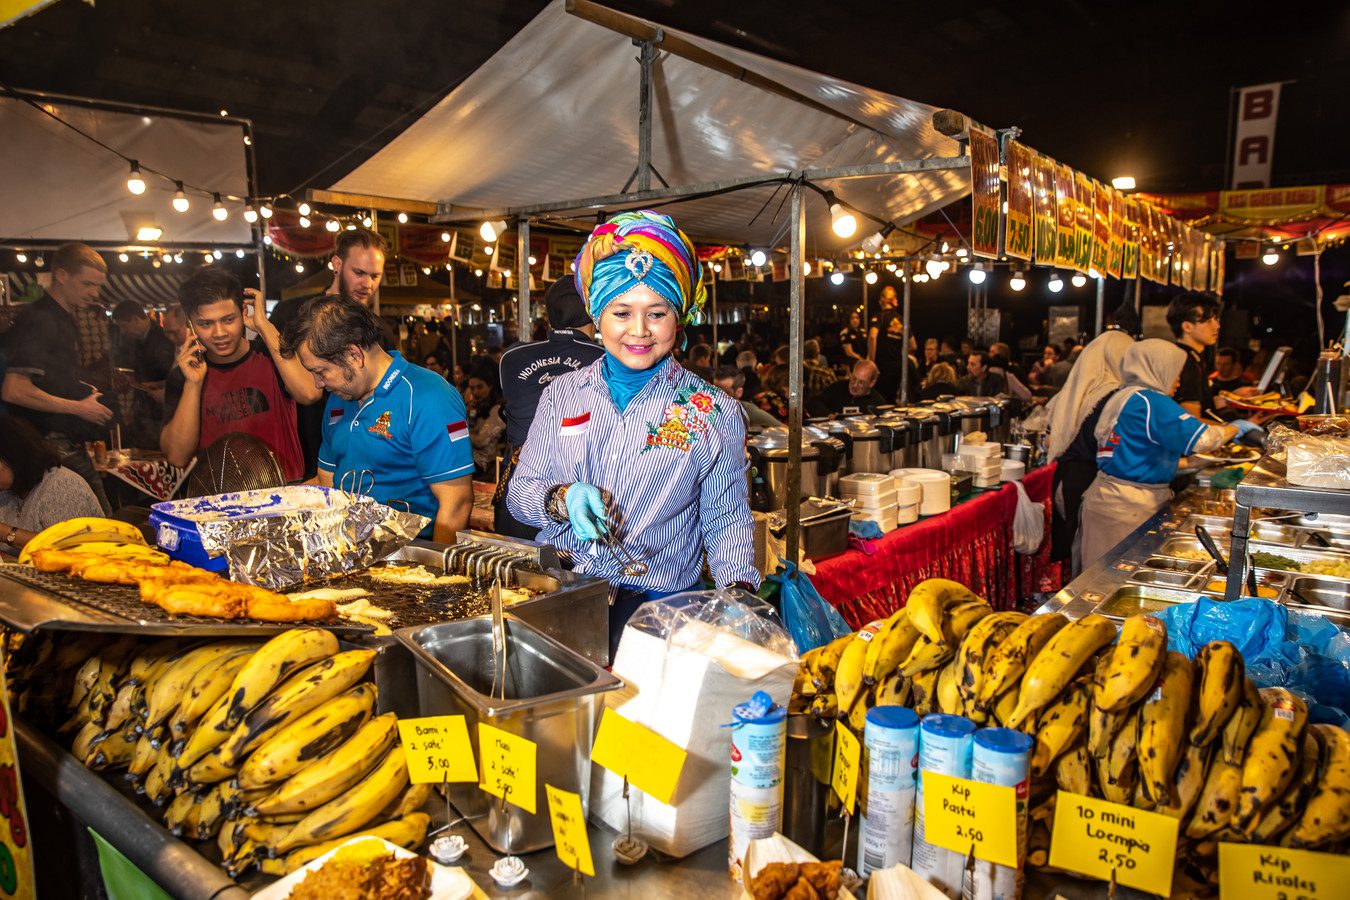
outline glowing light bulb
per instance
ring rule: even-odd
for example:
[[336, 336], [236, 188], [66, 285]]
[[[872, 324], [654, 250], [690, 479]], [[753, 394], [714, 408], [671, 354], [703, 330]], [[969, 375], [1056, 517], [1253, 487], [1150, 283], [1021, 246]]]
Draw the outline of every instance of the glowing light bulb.
[[983, 284], [987, 278], [987, 274], [982, 267], [974, 267], [969, 270], [968, 277], [971, 283], [977, 285]]
[[260, 216], [265, 219], [270, 219], [274, 213], [272, 209], [268, 204], [263, 204], [259, 209]]
[[146, 189], [146, 184], [141, 174], [139, 167], [138, 162], [133, 160], [130, 164], [130, 173], [126, 183], [127, 188], [129, 192], [135, 195], [140, 195], [144, 193]]
[[486, 242], [494, 242], [501, 234], [505, 232], [506, 224], [504, 220], [485, 221], [480, 227], [480, 235]]
[[220, 193], [215, 193], [213, 196], [213, 202], [212, 215], [215, 220], [222, 222], [228, 218], [228, 211], [222, 202]]
[[537, 260], [535, 256], [531, 255], [527, 257], [528, 265], [533, 266], [537, 264]]
[[958, 259], [964, 259], [968, 256], [968, 252], [966, 248], [961, 247], [956, 250], [955, 254]]
[[245, 251], [241, 249], [237, 249], [235, 252], [236, 259], [241, 259], [245, 258]]
[[440, 236], [442, 242], [448, 243], [452, 237], [448, 231], [443, 231]]
[[223, 254], [219, 249], [212, 251], [212, 256], [215, 260], [219, 260], [223, 258]]
[[925, 262], [925, 270], [929, 277], [936, 279], [941, 275], [944, 270], [942, 262], [934, 257]]
[[303, 263], [296, 263], [294, 268], [297, 273], [304, 273], [305, 267]]
[[335, 233], [339, 231], [341, 227], [338, 220], [329, 218], [325, 224], [326, 231]]
[[1079, 288], [1083, 287], [1087, 283], [1087, 278], [1081, 273], [1075, 273], [1071, 278], [1071, 283], [1074, 287]]
[[367, 214], [362, 218], [362, 226], [368, 229], [373, 225], [373, 219], [371, 215]]
[[1026, 281], [1022, 272], [1016, 271], [1010, 279], [1009, 286], [1013, 291], [1022, 291], [1026, 286]]
[[830, 279], [831, 283], [837, 286], [842, 285], [844, 281], [844, 277], [843, 273], [839, 271], [836, 271], [831, 274]]
[[16, 261], [21, 264], [28, 262], [28, 257], [25, 253], [21, 252], [16, 252], [15, 257]]
[[180, 213], [185, 213], [190, 209], [190, 204], [184, 190], [183, 182], [179, 181], [175, 183], [176, 190], [172, 202], [172, 206], [174, 210]]
[[477, 268], [473, 271], [476, 277], [483, 277], [483, 271], [481, 268]]
[[1064, 283], [1058, 274], [1059, 273], [1055, 273], [1047, 284], [1048, 289], [1053, 293], [1060, 293], [1064, 287]]
[[1111, 182], [1113, 188], [1122, 191], [1134, 190], [1136, 186], [1136, 179], [1132, 176], [1127, 175], [1123, 176], [1114, 177]]
[[297, 211], [300, 216], [307, 217], [312, 213], [311, 205], [306, 202], [301, 202], [297, 208]]
[[1264, 264], [1268, 266], [1272, 266], [1278, 263], [1280, 257], [1279, 252], [1272, 247], [1266, 250], [1261, 259]]
[[300, 227], [308, 229], [311, 225], [311, 221], [306, 215], [301, 215], [299, 218], [299, 223]]
[[250, 224], [253, 224], [257, 222], [259, 218], [259, 213], [252, 203], [248, 203], [245, 207], [242, 215], [246, 222]]
[[863, 240], [861, 247], [862, 251], [868, 253], [873, 253], [880, 249], [884, 238], [881, 232], [878, 231]]
[[864, 280], [869, 286], [877, 283], [879, 277], [876, 271], [872, 270], [868, 270], [864, 276]]
[[118, 256], [120, 262], [125, 263], [129, 261], [129, 255], [125, 252], [121, 252]]
[[767, 256], [763, 250], [757, 249], [750, 254], [750, 261], [753, 266], [758, 267], [764, 266], [767, 260]]
[[397, 221], [401, 224], [406, 224], [408, 221], [408, 217], [407, 213], [403, 212], [399, 212], [397, 215]]
[[714, 273], [720, 273], [722, 270], [722, 265], [719, 263], [714, 263], [712, 267]]
[[421, 268], [424, 275], [429, 275], [431, 271], [430, 267], [425, 266]]
[[833, 203], [830, 208], [833, 232], [840, 238], [850, 238], [857, 232], [857, 218], [839, 203]]

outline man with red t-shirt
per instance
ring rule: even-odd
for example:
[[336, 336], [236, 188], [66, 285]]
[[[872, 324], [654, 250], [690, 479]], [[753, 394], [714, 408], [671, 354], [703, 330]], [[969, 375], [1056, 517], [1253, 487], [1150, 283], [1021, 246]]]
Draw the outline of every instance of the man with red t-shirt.
[[[244, 433], [257, 437], [273, 452], [288, 482], [303, 478], [304, 466], [296, 424], [296, 404], [318, 401], [322, 393], [298, 361], [281, 357], [279, 331], [268, 321], [261, 295], [255, 290], [242, 291], [237, 277], [222, 269], [206, 267], [195, 274], [180, 287], [180, 301], [189, 323], [189, 334], [177, 354], [177, 367], [169, 373], [165, 388], [165, 417], [159, 443], [169, 462], [185, 467], [198, 452], [226, 433]], [[260, 336], [252, 344], [244, 339], [246, 323]]]

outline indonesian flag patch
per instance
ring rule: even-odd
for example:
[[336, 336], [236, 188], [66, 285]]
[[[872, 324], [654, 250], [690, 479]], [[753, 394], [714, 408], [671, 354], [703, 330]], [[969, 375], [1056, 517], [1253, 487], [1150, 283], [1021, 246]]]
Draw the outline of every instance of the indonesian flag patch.
[[345, 412], [345, 408], [341, 407], [334, 407], [329, 410], [328, 417], [328, 424], [331, 426], [340, 421], [344, 416]]
[[578, 416], [572, 417], [564, 417], [561, 421], [560, 429], [559, 431], [560, 435], [574, 435], [583, 434], [586, 430], [592, 414], [588, 411]]
[[466, 421], [461, 420], [447, 425], [447, 433], [452, 441], [457, 441], [469, 438], [469, 431]]

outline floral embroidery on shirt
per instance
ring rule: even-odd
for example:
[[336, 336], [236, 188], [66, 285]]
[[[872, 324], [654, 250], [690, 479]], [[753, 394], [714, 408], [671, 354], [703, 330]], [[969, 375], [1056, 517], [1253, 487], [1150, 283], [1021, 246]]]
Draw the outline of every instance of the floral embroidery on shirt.
[[721, 409], [710, 393], [698, 388], [681, 388], [677, 392], [675, 401], [668, 406], [659, 425], [648, 422], [648, 434], [643, 453], [655, 447], [666, 447], [687, 453], [700, 436], [708, 432]]

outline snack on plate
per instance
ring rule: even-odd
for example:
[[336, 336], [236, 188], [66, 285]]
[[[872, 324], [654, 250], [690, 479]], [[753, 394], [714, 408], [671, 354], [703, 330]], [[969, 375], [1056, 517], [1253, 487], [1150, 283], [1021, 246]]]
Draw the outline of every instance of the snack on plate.
[[425, 858], [418, 856], [400, 859], [385, 850], [381, 841], [371, 840], [352, 843], [340, 849], [318, 869], [309, 872], [288, 896], [288, 900], [423, 900], [430, 896], [428, 867]]
[[752, 878], [749, 891], [753, 900], [833, 900], [839, 895], [842, 861], [835, 860], [830, 862], [812, 862], [798, 863], [774, 862], [765, 864]]

